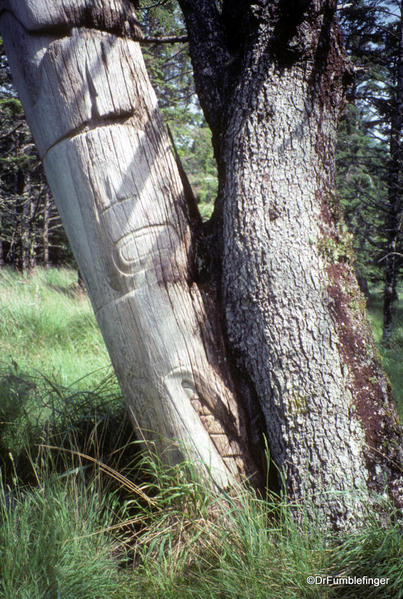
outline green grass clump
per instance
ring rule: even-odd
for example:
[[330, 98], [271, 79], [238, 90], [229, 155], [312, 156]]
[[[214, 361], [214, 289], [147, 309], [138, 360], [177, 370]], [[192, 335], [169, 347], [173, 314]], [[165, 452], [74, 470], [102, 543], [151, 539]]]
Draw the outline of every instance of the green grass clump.
[[[361, 588], [360, 596], [370, 599], [377, 597], [399, 599], [403, 598], [403, 537], [402, 522], [394, 518], [388, 527], [381, 526], [374, 516], [370, 514], [368, 525], [364, 530], [354, 531], [343, 537], [342, 542], [334, 547], [332, 558], [333, 562], [333, 571], [336, 576], [355, 577], [389, 578], [388, 586], [366, 586]], [[340, 590], [335, 596], [350, 599], [356, 599], [358, 586], [347, 586]]]
[[2, 364], [14, 364], [15, 369], [31, 375], [39, 372], [66, 387], [74, 383], [77, 388], [87, 389], [99, 383], [105, 376], [105, 369], [110, 367], [110, 361], [100, 332], [87, 296], [76, 289], [77, 273], [70, 269], [48, 269], [36, 268], [31, 277], [22, 277], [12, 269], [4, 268], [0, 270], [0, 336]]
[[114, 554], [116, 543], [104, 532], [114, 517], [115, 506], [110, 496], [100, 494], [94, 485], [84, 485], [79, 478], [70, 476], [67, 480], [54, 477], [39, 485], [36, 489], [28, 491], [15, 490], [6, 497], [4, 493], [0, 501], [0, 598], [6, 599], [104, 599], [115, 596], [119, 580], [118, 564]]
[[33, 483], [31, 462], [37, 458], [41, 444], [56, 445], [64, 450], [79, 451], [94, 457], [98, 460], [108, 460], [110, 455], [115, 455], [114, 464], [116, 468], [120, 467], [118, 458], [126, 463], [133, 460], [138, 448], [133, 447], [134, 433], [132, 425], [127, 415], [115, 377], [107, 376], [102, 383], [90, 391], [76, 391], [58, 386], [46, 377], [31, 377], [0, 372], [0, 393], [2, 398], [0, 404], [0, 469], [5, 483], [9, 484], [17, 469], [21, 484]]

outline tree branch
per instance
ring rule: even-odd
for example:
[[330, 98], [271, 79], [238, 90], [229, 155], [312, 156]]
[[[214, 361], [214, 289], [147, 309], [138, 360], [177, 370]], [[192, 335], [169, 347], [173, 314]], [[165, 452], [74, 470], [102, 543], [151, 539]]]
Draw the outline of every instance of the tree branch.
[[24, 121], [20, 121], [15, 127], [0, 136], [0, 140], [4, 139], [13, 135], [24, 123]]
[[401, 257], [403, 258], [403, 254], [402, 254], [398, 252], [391, 252], [381, 258], [377, 261], [379, 263], [387, 259], [392, 256], [396, 256]]
[[188, 37], [186, 36], [169, 36], [165, 37], [144, 37], [138, 41], [142, 44], [156, 44], [177, 43], [183, 43], [188, 42]]

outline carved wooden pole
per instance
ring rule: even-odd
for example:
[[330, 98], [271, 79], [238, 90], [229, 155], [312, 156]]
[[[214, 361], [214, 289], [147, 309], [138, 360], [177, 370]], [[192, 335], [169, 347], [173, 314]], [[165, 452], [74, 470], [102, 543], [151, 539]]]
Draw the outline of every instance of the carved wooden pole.
[[235, 401], [230, 376], [217, 348], [218, 336], [209, 323], [203, 297], [191, 277], [192, 240], [189, 211], [167, 134], [158, 111], [156, 98], [148, 78], [137, 39], [141, 35], [131, 3], [127, 0], [112, 0], [106, 3], [87, 0], [7, 0], [1, 4], [0, 26], [15, 82], [44, 164], [49, 182], [86, 285], [117, 376], [134, 420], [146, 437], [154, 439], [171, 461], [181, 455], [173, 440], [184, 445], [189, 456], [202, 462], [211, 471], [216, 482], [221, 486], [253, 469], [244, 441], [243, 417]]

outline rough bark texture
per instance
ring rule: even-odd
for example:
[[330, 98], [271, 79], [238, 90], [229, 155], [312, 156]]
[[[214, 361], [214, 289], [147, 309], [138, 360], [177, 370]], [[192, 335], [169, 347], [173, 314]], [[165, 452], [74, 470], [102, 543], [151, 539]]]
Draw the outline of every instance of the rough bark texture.
[[207, 294], [203, 295], [193, 280], [191, 217], [167, 133], [160, 118], [154, 93], [148, 79], [137, 40], [140, 35], [132, 5], [126, 0], [113, 0], [107, 3], [81, 0], [22, 0], [17, 2], [3, 2], [0, 25], [14, 78], [43, 161], [49, 182], [85, 282], [117, 375], [134, 421], [144, 437], [153, 439], [172, 461], [181, 455], [176, 442], [183, 444], [185, 453], [211, 470], [217, 484], [224, 485], [255, 470], [247, 447], [245, 423], [234, 396], [234, 388], [220, 343], [220, 326], [214, 329], [206, 313]]
[[[231, 58], [220, 67], [231, 69], [231, 83], [221, 91], [220, 122], [210, 121], [220, 145], [217, 151], [221, 176], [221, 215], [215, 221], [217, 245], [222, 252], [221, 275], [222, 308], [226, 322], [228, 346], [256, 392], [264, 417], [272, 459], [284, 474], [287, 491], [294, 499], [311, 499], [337, 528], [362, 520], [366, 507], [375, 501], [375, 495], [388, 492], [397, 505], [403, 507], [402, 460], [402, 438], [388, 383], [381, 369], [365, 315], [364, 302], [357, 285], [350, 262], [349, 240], [342, 227], [333, 193], [336, 127], [343, 100], [343, 80], [348, 70], [335, 17], [336, 2], [327, 1], [269, 2], [262, 0], [245, 10], [245, 3], [224, 2], [220, 22]], [[182, 0], [189, 33], [196, 81], [206, 88], [205, 72], [198, 73], [198, 34], [192, 13], [203, 17], [198, 1]], [[242, 10], [242, 19], [228, 20], [235, 10]], [[203, 50], [218, 55], [213, 46]]]
[[401, 245], [403, 226], [403, 202], [402, 198], [403, 190], [403, 1], [400, 5], [401, 15], [399, 25], [399, 42], [397, 62], [396, 87], [392, 94], [392, 111], [390, 139], [389, 191], [388, 189], [389, 201], [387, 227], [387, 254], [385, 260], [385, 276], [383, 338], [384, 344], [389, 345], [392, 337], [393, 323], [393, 311], [397, 295], [396, 287], [399, 273], [402, 264]]

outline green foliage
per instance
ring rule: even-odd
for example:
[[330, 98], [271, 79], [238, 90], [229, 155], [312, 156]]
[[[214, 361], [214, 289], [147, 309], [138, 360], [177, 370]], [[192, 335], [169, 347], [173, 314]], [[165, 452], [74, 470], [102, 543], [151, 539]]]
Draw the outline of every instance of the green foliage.
[[[347, 3], [341, 13], [341, 21], [345, 36], [347, 51], [356, 68], [353, 81], [348, 90], [349, 104], [339, 129], [337, 161], [337, 183], [345, 213], [345, 219], [355, 237], [354, 246], [357, 259], [356, 265], [359, 276], [374, 281], [383, 279], [387, 262], [385, 258], [390, 251], [389, 244], [390, 236], [396, 233], [398, 254], [402, 240], [397, 231], [398, 224], [396, 199], [390, 187], [392, 169], [391, 140], [392, 125], [401, 102], [397, 97], [399, 4], [392, 1], [358, 0], [352, 3]], [[395, 272], [399, 276], [399, 266]]]
[[[87, 453], [103, 454], [112, 451], [115, 443], [119, 443], [122, 436], [129, 437], [134, 433], [125, 415], [122, 399], [114, 377], [109, 376], [95, 387], [80, 391], [62, 387], [53, 380], [42, 375], [30, 376], [22, 372], [15, 373], [5, 367], [0, 370], [0, 467], [7, 482], [12, 478], [14, 468], [18, 468], [21, 477], [25, 471], [30, 479], [32, 473], [27, 448], [32, 455], [36, 455], [40, 444], [46, 443], [78, 447]], [[92, 431], [96, 426], [96, 436]], [[84, 379], [78, 382], [83, 386]], [[91, 383], [90, 376], [87, 383]]]
[[[403, 570], [401, 566], [403, 555], [403, 541], [401, 525], [398, 521], [386, 528], [380, 525], [376, 520], [373, 514], [368, 514], [368, 525], [364, 530], [354, 531], [343, 538], [341, 543], [336, 545], [333, 558], [334, 570], [338, 576], [363, 577], [369, 575], [374, 578], [389, 578], [389, 583], [386, 587], [372, 586], [361, 588], [362, 595], [369, 599], [374, 598], [392, 598], [401, 599], [403, 595]], [[335, 592], [335, 597], [342, 597], [348, 599], [357, 599], [357, 587], [347, 587]]]
[[186, 172], [189, 173], [189, 179], [196, 198], [199, 204], [199, 209], [203, 218], [207, 220], [211, 215], [217, 192], [218, 180], [216, 163], [213, 155], [210, 130], [203, 120], [199, 125], [193, 127], [192, 137], [189, 146], [183, 145], [179, 153]]
[[339, 129], [337, 151], [337, 188], [344, 214], [345, 220], [353, 237], [356, 270], [359, 276], [369, 280], [380, 280], [382, 276], [382, 268], [379, 262], [385, 242], [384, 237], [384, 215], [380, 201], [387, 193], [384, 168], [387, 158], [387, 150], [384, 144], [370, 138], [365, 131], [360, 111], [351, 103], [347, 108]]

